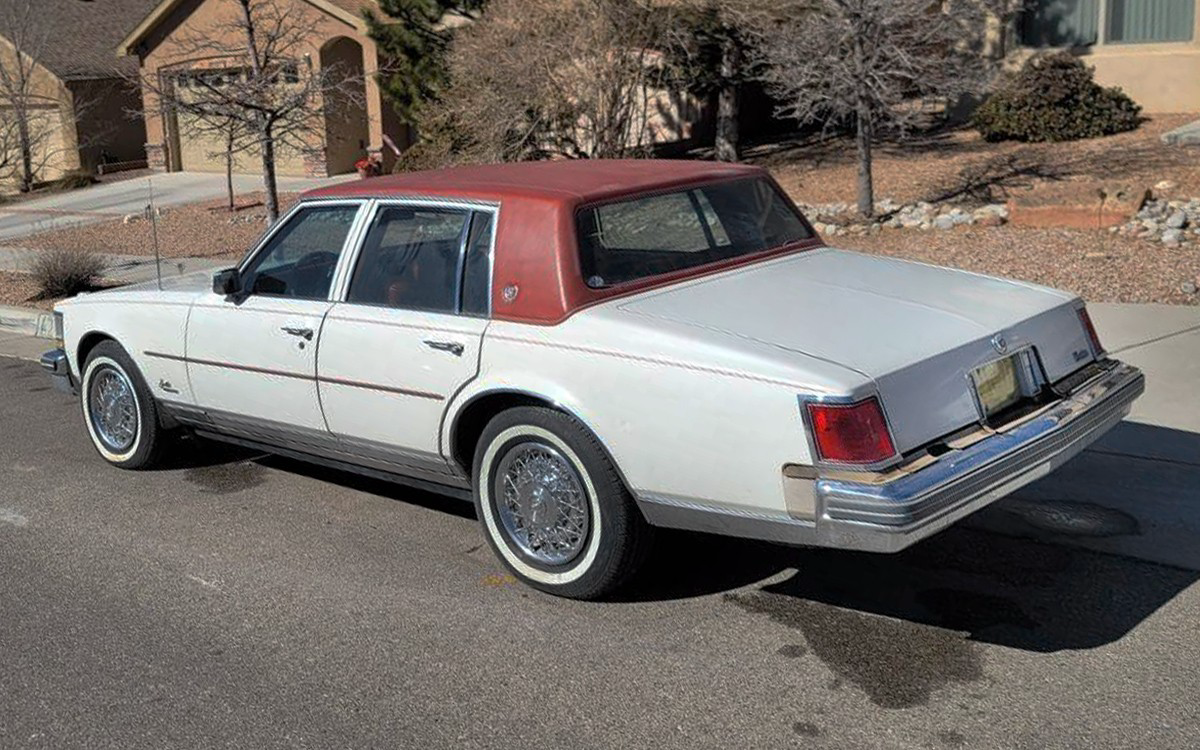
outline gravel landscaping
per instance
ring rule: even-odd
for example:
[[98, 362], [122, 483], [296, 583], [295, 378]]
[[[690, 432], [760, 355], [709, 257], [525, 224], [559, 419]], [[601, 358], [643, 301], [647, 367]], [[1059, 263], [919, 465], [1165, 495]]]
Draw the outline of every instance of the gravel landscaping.
[[51, 299], [43, 300], [35, 299], [40, 289], [29, 274], [13, 272], [0, 271], [0, 306], [29, 307], [50, 310], [56, 300]]
[[[1023, 144], [1014, 142], [988, 143], [973, 130], [963, 129], [926, 137], [904, 146], [885, 145], [875, 150], [873, 166], [876, 199], [888, 198], [903, 204], [919, 202], [999, 202], [1015, 196], [1035, 195], [1040, 203], [1096, 205], [1096, 186], [1145, 190], [1165, 179], [1173, 180], [1180, 195], [1200, 196], [1200, 147], [1167, 146], [1159, 139], [1163, 133], [1197, 119], [1196, 113], [1156, 115], [1135, 131], [1102, 138], [1062, 143]], [[747, 151], [747, 160], [769, 168], [797, 202], [815, 204], [856, 201], [856, 164], [853, 143], [849, 138], [767, 145]]]
[[1007, 226], [999, 227], [965, 226], [945, 231], [884, 230], [873, 234], [848, 235], [830, 239], [830, 245], [1023, 280], [1076, 292], [1090, 302], [1108, 302], [1200, 304], [1196, 289], [1200, 282], [1200, 250], [1184, 250], [1122, 236], [1101, 230], [1030, 229]]
[[[240, 258], [262, 234], [266, 227], [266, 215], [261, 195], [245, 194], [237, 197], [238, 210], [230, 213], [224, 200], [161, 209], [157, 221], [158, 243], [162, 257]], [[89, 249], [103, 253], [142, 255], [154, 255], [153, 225], [142, 215], [131, 215], [122, 219], [54, 230], [21, 238], [6, 244], [36, 249], [63, 247]], [[281, 212], [295, 202], [299, 194], [280, 194]]]

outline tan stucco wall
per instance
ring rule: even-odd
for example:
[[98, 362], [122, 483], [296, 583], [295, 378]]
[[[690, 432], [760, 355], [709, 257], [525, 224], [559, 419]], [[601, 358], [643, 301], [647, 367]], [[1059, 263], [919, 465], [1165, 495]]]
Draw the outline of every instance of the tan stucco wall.
[[[30, 128], [35, 138], [34, 166], [36, 183], [50, 181], [80, 167], [73, 110], [73, 98], [71, 92], [60, 79], [41, 66], [34, 66], [30, 89], [31, 99]], [[10, 192], [19, 186], [19, 179], [13, 167], [7, 167], [0, 176], [0, 192]], [[15, 48], [5, 39], [0, 36], [0, 64], [12, 69], [15, 65]], [[20, 161], [19, 149], [14, 144], [4, 158], [17, 165]], [[7, 103], [0, 97], [0, 116], [12, 117]]]
[[[1102, 32], [1099, 44], [1077, 51], [1081, 59], [1094, 68], [1097, 82], [1107, 86], [1119, 86], [1149, 113], [1200, 111], [1200, 1], [1198, 4], [1192, 38], [1186, 42], [1130, 44], [1107, 43]], [[1003, 30], [993, 25], [989, 30], [989, 42], [995, 44], [1002, 32], [1010, 43], [1006, 45], [1010, 50], [1005, 62], [1013, 68], [1040, 50], [1019, 46], [1015, 27]], [[1102, 27], [1107, 9], [1101, 8]]]
[[[244, 49], [244, 41], [233, 27], [240, 14], [240, 7], [232, 0], [186, 0], [164, 17], [143, 41], [139, 50], [143, 76], [158, 76], [159, 72], [212, 65], [212, 60], [195, 55], [195, 46], [187, 40], [200, 38], [217, 41], [221, 52], [237, 54]], [[322, 45], [343, 35], [356, 41], [363, 48], [364, 66], [368, 73], [376, 70], [377, 47], [365, 34], [365, 26], [323, 10], [321, 0], [290, 0], [297, 21], [311, 28], [304, 46], [294, 51], [302, 72], [307, 68], [306, 54], [314, 67], [320, 65]], [[325, 139], [323, 132], [308, 142], [309, 164], [298, 152], [288, 155], [277, 165], [279, 174], [300, 175], [312, 170], [314, 155], [319, 172], [324, 173]], [[381, 148], [384, 129], [383, 103], [377, 84], [371, 79], [366, 82], [368, 147], [376, 149]], [[162, 143], [170, 149], [171, 134], [158, 102], [151, 92], [146, 92], [147, 139], [152, 155]], [[259, 159], [256, 151], [239, 161], [247, 169]], [[167, 156], [167, 168], [180, 169], [180, 159]], [[224, 169], [223, 160], [218, 159], [209, 168]], [[352, 144], [357, 148], [357, 137]]]

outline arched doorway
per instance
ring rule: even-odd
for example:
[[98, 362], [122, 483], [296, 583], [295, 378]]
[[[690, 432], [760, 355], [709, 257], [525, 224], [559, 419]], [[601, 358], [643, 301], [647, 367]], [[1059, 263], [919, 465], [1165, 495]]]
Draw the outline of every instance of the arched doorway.
[[340, 174], [353, 171], [355, 162], [366, 154], [369, 136], [362, 45], [349, 37], [337, 37], [326, 43], [320, 50], [321, 69], [337, 71], [332, 74], [338, 79], [345, 79], [350, 90], [328, 93], [325, 103], [325, 152], [328, 175]]

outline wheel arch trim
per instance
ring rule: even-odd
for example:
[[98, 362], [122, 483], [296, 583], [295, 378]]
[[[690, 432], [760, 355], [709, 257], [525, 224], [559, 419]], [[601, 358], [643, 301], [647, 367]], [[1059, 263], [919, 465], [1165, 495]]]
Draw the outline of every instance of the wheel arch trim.
[[[575, 420], [595, 438], [605, 455], [616, 471], [624, 486], [636, 500], [640, 494], [629, 481], [609, 444], [590, 421], [580, 415], [577, 409], [556, 398], [528, 389], [510, 386], [496, 386], [483, 389], [472, 394], [450, 413], [446, 437], [447, 458], [452, 462], [458, 462], [458, 457], [455, 453], [455, 447], [458, 441], [458, 431], [461, 418], [474, 405], [486, 398], [505, 395], [523, 397], [538, 401], [555, 410], [562, 412]], [[465, 469], [467, 476], [473, 476], [473, 467], [468, 465]]]

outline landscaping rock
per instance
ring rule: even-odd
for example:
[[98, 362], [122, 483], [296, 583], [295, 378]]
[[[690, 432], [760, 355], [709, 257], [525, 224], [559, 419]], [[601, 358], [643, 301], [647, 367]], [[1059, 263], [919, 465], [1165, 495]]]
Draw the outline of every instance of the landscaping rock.
[[1185, 227], [1188, 223], [1188, 218], [1186, 214], [1183, 210], [1177, 208], [1166, 220], [1165, 225], [1171, 229], [1180, 229]]
[[1183, 232], [1178, 229], [1168, 229], [1161, 234], [1161, 243], [1171, 245], [1178, 244], [1183, 240]]
[[952, 228], [957, 225], [954, 217], [948, 214], [943, 214], [935, 218], [932, 225], [939, 230], [947, 230]]
[[126, 225], [137, 223], [143, 220], [143, 216], [139, 213], [132, 213], [130, 214], [126, 214], [122, 219], [122, 223]]
[[1195, 295], [1198, 290], [1197, 284], [1192, 282], [1184, 282], [1180, 287], [1180, 291], [1185, 294], [1191, 295]]

